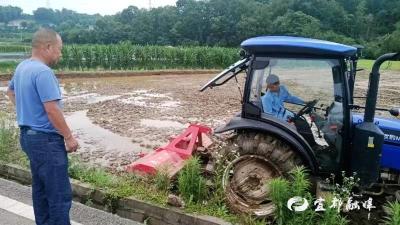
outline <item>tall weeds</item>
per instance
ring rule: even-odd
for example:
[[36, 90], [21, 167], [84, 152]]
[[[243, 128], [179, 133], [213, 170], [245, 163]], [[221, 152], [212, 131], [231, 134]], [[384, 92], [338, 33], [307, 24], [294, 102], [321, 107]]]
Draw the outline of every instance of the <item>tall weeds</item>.
[[197, 157], [193, 157], [186, 162], [186, 164], [182, 170], [179, 175], [178, 182], [178, 189], [181, 195], [187, 203], [196, 203], [201, 202], [206, 199], [207, 195], [207, 190], [206, 183], [205, 179], [201, 176], [201, 168], [199, 160]]
[[[311, 184], [306, 170], [302, 167], [295, 167], [289, 174], [289, 179], [279, 177], [274, 179], [268, 183], [270, 190], [270, 195], [272, 202], [276, 205], [275, 216], [275, 222], [279, 225], [295, 225], [300, 224], [317, 225], [345, 225], [349, 222], [340, 214], [340, 210], [334, 208], [330, 208], [327, 206], [332, 204], [332, 199], [326, 199], [325, 206], [325, 211], [318, 213], [313, 209], [314, 201], [315, 200], [309, 190]], [[304, 211], [298, 212], [291, 210], [287, 207], [287, 203], [290, 198], [296, 197], [297, 196], [303, 198], [302, 201], [295, 204], [293, 206], [303, 205], [307, 201], [309, 205]]]
[[387, 203], [387, 205], [383, 206], [387, 209], [388, 213], [388, 216], [385, 217], [383, 221], [385, 225], [400, 225], [400, 203], [396, 201], [396, 202], [391, 203]]

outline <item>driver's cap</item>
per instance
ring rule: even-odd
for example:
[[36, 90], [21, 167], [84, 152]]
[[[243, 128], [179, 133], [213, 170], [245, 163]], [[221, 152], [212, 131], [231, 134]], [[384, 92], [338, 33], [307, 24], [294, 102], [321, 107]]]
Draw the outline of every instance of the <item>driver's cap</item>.
[[267, 77], [266, 82], [268, 85], [273, 84], [279, 82], [279, 78], [278, 76], [274, 74], [271, 74]]

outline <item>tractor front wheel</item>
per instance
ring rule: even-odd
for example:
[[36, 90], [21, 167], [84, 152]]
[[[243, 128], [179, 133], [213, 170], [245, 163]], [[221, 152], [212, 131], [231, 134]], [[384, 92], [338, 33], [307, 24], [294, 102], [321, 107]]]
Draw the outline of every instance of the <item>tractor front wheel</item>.
[[225, 170], [223, 178], [223, 185], [226, 195], [226, 199], [229, 206], [233, 211], [240, 213], [244, 213], [264, 218], [272, 216], [275, 209], [274, 205], [269, 198], [269, 191], [268, 182], [275, 178], [282, 176], [287, 176], [288, 172], [297, 165], [302, 165], [301, 159], [289, 145], [273, 136], [267, 134], [257, 133], [244, 133], [238, 135], [232, 147], [236, 146], [238, 152], [239, 150], [240, 157], [231, 162]]

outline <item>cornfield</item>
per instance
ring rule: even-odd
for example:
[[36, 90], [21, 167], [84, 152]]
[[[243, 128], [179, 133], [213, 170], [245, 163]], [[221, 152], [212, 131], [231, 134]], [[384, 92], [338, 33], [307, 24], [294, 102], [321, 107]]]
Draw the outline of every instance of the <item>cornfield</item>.
[[31, 51], [31, 47], [26, 45], [0, 45], [0, 53], [4, 53], [19, 52], [23, 52], [27, 53]]
[[62, 58], [57, 69], [82, 70], [91, 70], [95, 69], [108, 70], [129, 70], [136, 69], [140, 70], [165, 69], [201, 69], [222, 68], [228, 66], [238, 58], [238, 50], [233, 48], [211, 47], [180, 47], [158, 46], [144, 46], [134, 45], [127, 43], [112, 45], [68, 45], [63, 47]]

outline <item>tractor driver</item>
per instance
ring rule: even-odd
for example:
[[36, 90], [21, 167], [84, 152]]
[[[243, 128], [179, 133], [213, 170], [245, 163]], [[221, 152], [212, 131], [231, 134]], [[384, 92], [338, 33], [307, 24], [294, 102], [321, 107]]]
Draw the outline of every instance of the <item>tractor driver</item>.
[[284, 102], [287, 102], [297, 104], [305, 104], [305, 101], [300, 98], [296, 96], [291, 95], [287, 89], [284, 85], [280, 85], [279, 77], [275, 74], [271, 74], [266, 78], [267, 87], [267, 91], [265, 95], [261, 97], [262, 105], [264, 113], [266, 113], [274, 116], [281, 120], [288, 121], [289, 118], [295, 116], [292, 112], [288, 110], [284, 107]]

